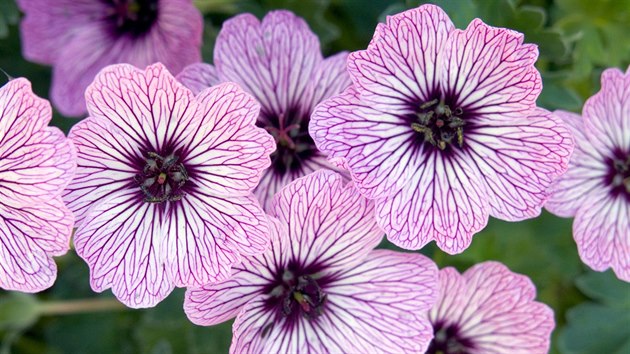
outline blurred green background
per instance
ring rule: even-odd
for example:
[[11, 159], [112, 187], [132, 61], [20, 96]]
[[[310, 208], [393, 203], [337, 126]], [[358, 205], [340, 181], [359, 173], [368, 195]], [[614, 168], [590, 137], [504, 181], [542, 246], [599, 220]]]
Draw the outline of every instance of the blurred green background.
[[[231, 323], [210, 327], [198, 327], [187, 321], [182, 309], [184, 291], [180, 288], [154, 309], [132, 310], [117, 305], [110, 292], [96, 294], [90, 290], [87, 266], [72, 251], [58, 259], [59, 278], [51, 289], [36, 295], [29, 295], [0, 291], [0, 353], [156, 353], [227, 353], [231, 338]], [[470, 248], [458, 256], [448, 256], [432, 245], [422, 250], [442, 267], [452, 265], [463, 271], [473, 264], [487, 260], [500, 260], [516, 272], [528, 275], [538, 287], [538, 299], [555, 309], [557, 326], [554, 332], [551, 353], [630, 354], [630, 285], [617, 280], [611, 272], [599, 273], [590, 271], [580, 262], [571, 233], [571, 220], [557, 218], [544, 211], [540, 218], [518, 223], [509, 223], [492, 220], [484, 231], [476, 235]], [[539, 45], [540, 57], [537, 65], [542, 74], [544, 87], [538, 104], [550, 110], [561, 109], [580, 112], [584, 101], [599, 89], [599, 77], [603, 69], [614, 66], [625, 70], [630, 62], [630, 0], [444, 0], [432, 2], [443, 7], [458, 27], [463, 29], [475, 16], [492, 25], [511, 28], [524, 33], [526, 41]], [[304, 17], [320, 38], [324, 54], [329, 55], [342, 50], [355, 50], [366, 48], [377, 23], [387, 16], [418, 5], [417, 1], [355, 0], [194, 0], [205, 16], [203, 56], [206, 62], [211, 62], [214, 42], [223, 21], [238, 13], [251, 12], [262, 18], [268, 10], [280, 8], [289, 9]], [[0, 0], [0, 68], [13, 77], [25, 77], [32, 81], [35, 92], [42, 97], [48, 97], [51, 68], [27, 62], [21, 56], [18, 22], [21, 16], [13, 0]], [[67, 131], [76, 121], [55, 113], [52, 123]], [[396, 249], [384, 240], [381, 247]]]

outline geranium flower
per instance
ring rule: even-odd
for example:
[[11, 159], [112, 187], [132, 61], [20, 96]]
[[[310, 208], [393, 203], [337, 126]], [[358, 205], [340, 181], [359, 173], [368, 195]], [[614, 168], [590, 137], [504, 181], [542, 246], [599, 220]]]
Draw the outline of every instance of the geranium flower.
[[426, 354], [501, 354], [505, 353], [516, 354], [546, 354], [549, 350], [551, 333], [555, 326], [553, 311], [544, 304], [534, 301], [536, 290], [529, 278], [512, 272], [502, 264], [497, 262], [485, 262], [476, 265], [461, 275], [453, 268], [442, 269], [439, 273], [439, 297], [429, 315], [434, 331], [434, 337]]
[[22, 44], [24, 57], [32, 61], [53, 66], [51, 97], [53, 104], [64, 115], [77, 116], [86, 114], [85, 90], [100, 70], [109, 64], [128, 63], [142, 68], [154, 62], [163, 62], [170, 71], [177, 73], [187, 65], [201, 60], [200, 48], [203, 22], [201, 15], [190, 0], [17, 0], [18, 4], [25, 16], [21, 23]]
[[347, 53], [343, 52], [323, 60], [318, 39], [303, 19], [288, 11], [272, 11], [267, 14], [261, 22], [250, 14], [239, 15], [225, 22], [217, 38], [214, 54], [215, 67], [207, 64], [194, 64], [184, 70], [177, 78], [194, 91], [221, 82], [229, 81], [238, 83], [261, 103], [262, 108], [256, 125], [265, 129], [275, 137], [277, 148], [272, 157], [272, 166], [265, 173], [258, 187], [254, 192], [266, 209], [278, 190], [291, 181], [321, 168], [335, 169], [315, 146], [308, 132], [310, 116], [316, 104], [349, 86], [350, 80], [345, 67]]
[[464, 30], [455, 29], [449, 18], [438, 6], [426, 5], [387, 18], [387, 23], [379, 25], [367, 49], [349, 54], [348, 67], [354, 85], [344, 92], [325, 101], [316, 108], [311, 119], [310, 131], [318, 147], [332, 158], [344, 158], [360, 193], [376, 201], [376, 220], [394, 244], [407, 249], [419, 249], [433, 239], [442, 250], [452, 254], [461, 252], [469, 246], [473, 234], [484, 228], [490, 215], [503, 220], [515, 221], [538, 216], [548, 195], [547, 188], [552, 181], [566, 170], [572, 149], [572, 137], [563, 123], [535, 105], [535, 101], [541, 90], [541, 77], [534, 66], [538, 53], [536, 46], [522, 43], [524, 35], [510, 30], [491, 27], [476, 19]]
[[68, 249], [74, 221], [73, 215], [61, 200], [61, 193], [72, 177], [76, 167], [76, 153], [73, 145], [58, 128], [47, 126], [52, 117], [51, 104], [33, 94], [29, 80], [18, 78], [10, 81], [0, 88], [0, 289], [36, 292], [49, 288], [56, 279], [57, 269], [52, 257], [65, 254]]
[[247, 257], [234, 270], [232, 277], [227, 282], [190, 289], [186, 293], [184, 308], [190, 320], [198, 325], [213, 325], [236, 317], [230, 353], [397, 353], [406, 352], [423, 353], [432, 337], [431, 327], [427, 320], [428, 311], [436, 300], [437, 269], [434, 263], [422, 255], [372, 249], [382, 240], [382, 233], [375, 224], [373, 203], [364, 198], [337, 173], [323, 170], [293, 181], [276, 195], [269, 208], [273, 247], [259, 256]]
[[254, 99], [234, 84], [224, 84], [203, 91], [196, 97], [176, 80], [159, 62], [143, 71], [129, 65], [116, 65], [105, 68], [85, 93], [90, 117], [73, 126], [69, 136], [78, 149], [78, 166], [76, 176], [67, 189], [64, 198], [76, 216], [77, 228], [74, 238], [77, 253], [88, 263], [91, 271], [91, 286], [97, 292], [111, 287], [115, 296], [130, 307], [152, 307], [169, 294], [174, 287], [197, 286], [226, 278], [230, 273], [230, 267], [243, 255], [259, 254], [269, 246], [269, 230], [262, 208], [251, 193], [264, 169], [270, 165], [269, 154], [274, 150], [273, 137], [254, 125], [260, 107]]
[[593, 96], [585, 103], [582, 116], [562, 111], [555, 111], [555, 115], [566, 122], [575, 136], [576, 148], [570, 162], [568, 172], [554, 183], [551, 188], [553, 192], [545, 207], [553, 213], [563, 217], [574, 217], [573, 233], [581, 259], [594, 270], [603, 271], [610, 267], [620, 279], [630, 282], [630, 68], [625, 74], [616, 69], [607, 69], [601, 76], [601, 91]]

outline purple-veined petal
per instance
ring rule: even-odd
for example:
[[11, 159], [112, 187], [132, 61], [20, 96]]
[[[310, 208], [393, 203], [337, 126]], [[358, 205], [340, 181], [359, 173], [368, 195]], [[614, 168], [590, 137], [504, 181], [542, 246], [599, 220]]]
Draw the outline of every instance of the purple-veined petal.
[[381, 241], [383, 234], [374, 221], [374, 203], [366, 199], [350, 184], [346, 183], [340, 175], [331, 171], [321, 170], [295, 181], [283, 189], [276, 195], [268, 212], [289, 226], [287, 235], [283, 235], [290, 243], [292, 257], [303, 265], [316, 264], [330, 272], [351, 267], [359, 262]]
[[23, 207], [19, 209], [5, 207], [0, 204], [0, 289], [15, 290], [26, 292], [37, 292], [49, 288], [56, 278], [57, 270], [51, 256], [59, 256], [65, 254], [68, 249], [73, 225], [73, 215], [64, 205], [59, 196], [47, 202], [39, 203], [35, 206]]
[[617, 69], [608, 69], [603, 72], [601, 76], [601, 90], [596, 94], [587, 100], [583, 109], [583, 113], [585, 124], [585, 133], [591, 143], [601, 154], [605, 156], [615, 149], [620, 149], [625, 152], [630, 152], [630, 70], [625, 74]]
[[598, 272], [611, 268], [620, 279], [630, 283], [630, 204], [623, 196], [611, 197], [609, 193], [601, 192], [590, 196], [586, 198], [583, 205], [578, 209], [573, 226], [573, 233], [582, 261]]
[[180, 140], [184, 130], [191, 123], [197, 108], [192, 92], [179, 83], [175, 79], [161, 63], [156, 63], [142, 70], [127, 64], [120, 64], [109, 66], [100, 72], [86, 91], [86, 98], [89, 112], [91, 116], [100, 119], [107, 120], [125, 134], [138, 146], [142, 147], [142, 150], [158, 152], [170, 148]]
[[419, 254], [403, 253], [386, 250], [375, 250], [370, 253], [364, 262], [358, 266], [341, 272], [338, 277], [327, 289], [328, 299], [325, 316], [321, 327], [330, 327], [327, 333], [331, 335], [331, 341], [343, 344], [344, 352], [379, 353], [420, 353], [425, 351], [433, 334], [432, 328], [426, 317], [427, 311], [431, 309], [437, 298], [437, 267], [431, 260]]
[[458, 330], [459, 337], [468, 339], [475, 348], [468, 348], [472, 354], [494, 354], [507, 353], [528, 354], [547, 353], [550, 345], [550, 335], [555, 325], [553, 312], [548, 306], [534, 301], [536, 290], [529, 278], [512, 272], [503, 265], [496, 262], [484, 262], [473, 267], [461, 275], [453, 268], [445, 268], [439, 272], [440, 292], [439, 300], [429, 314], [429, 318], [432, 323], [442, 322], [445, 326], [454, 325]]
[[541, 77], [534, 64], [538, 56], [537, 46], [530, 44], [523, 44], [523, 35], [512, 30], [490, 27], [478, 19], [474, 19], [466, 30], [453, 30], [443, 49], [443, 55], [440, 59], [441, 83], [443, 92], [447, 92], [457, 98], [456, 106], [463, 108], [465, 115], [506, 116], [522, 117], [528, 108], [532, 108], [542, 88]]
[[564, 217], [571, 217], [575, 215], [579, 207], [583, 205], [589, 197], [599, 193], [603, 193], [605, 188], [604, 179], [609, 167], [604, 164], [605, 158], [592, 145], [585, 134], [585, 127], [582, 117], [573, 113], [562, 111], [555, 111], [553, 114], [564, 122], [574, 136], [575, 148], [570, 160], [568, 171], [554, 181], [550, 187], [550, 196], [545, 204], [545, 208], [557, 215]]
[[376, 200], [376, 219], [387, 235], [389, 240], [400, 247], [407, 249], [420, 249], [433, 239], [442, 250], [452, 254], [460, 253], [470, 245], [473, 234], [484, 228], [488, 221], [489, 209], [485, 188], [481, 183], [479, 173], [466, 164], [466, 160], [460, 156], [450, 156], [446, 158], [436, 151], [429, 154], [425, 163], [418, 168], [408, 185], [392, 196]]
[[241, 260], [240, 255], [250, 256], [261, 253], [269, 247], [269, 227], [265, 216], [256, 199], [252, 196], [223, 198], [191, 192], [170, 210], [165, 226], [165, 243], [163, 247], [171, 277], [177, 287], [191, 286], [196, 287], [227, 279], [231, 273], [231, 266]]
[[473, 132], [466, 136], [467, 152], [478, 169], [486, 188], [491, 210], [491, 215], [504, 220], [515, 221], [536, 217], [540, 214], [542, 205], [548, 197], [550, 184], [567, 170], [573, 147], [573, 139], [570, 132], [561, 120], [554, 117], [548, 112], [541, 109], [535, 109], [526, 117], [520, 118], [514, 117], [507, 119], [497, 118], [479, 118]]
[[349, 87], [346, 91], [323, 102], [316, 107], [310, 122], [309, 131], [319, 149], [331, 158], [341, 158], [345, 159], [357, 188], [368, 198], [375, 198], [388, 196], [399, 190], [411, 177], [413, 173], [423, 161], [417, 156], [423, 152], [414, 146], [414, 132], [402, 117], [378, 110], [359, 100], [359, 92], [353, 87]]
[[52, 115], [49, 103], [35, 95], [28, 80], [21, 78], [10, 81], [0, 89], [0, 204], [10, 207], [30, 206], [48, 201], [59, 195], [72, 178], [76, 165], [76, 152], [73, 146], [58, 128], [46, 126], [50, 120]]
[[176, 77], [179, 81], [192, 91], [196, 95], [205, 89], [220, 83], [215, 67], [209, 64], [203, 63], [194, 63], [184, 68]]
[[96, 203], [85, 216], [83, 223], [74, 236], [74, 242], [77, 254], [87, 262], [90, 267], [90, 282], [93, 290], [99, 292], [109, 288], [122, 303], [133, 308], [152, 307], [165, 298], [175, 288], [167, 277], [165, 250], [161, 249], [164, 237], [162, 214], [158, 205], [143, 202], [140, 189], [132, 191], [116, 191]]
[[229, 195], [242, 196], [248, 195], [258, 183], [263, 170], [271, 164], [269, 156], [275, 149], [275, 144], [271, 135], [254, 125], [259, 112], [259, 106], [255, 100], [236, 85], [230, 82], [205, 90], [197, 96], [198, 108], [194, 122], [184, 133], [187, 153], [184, 162], [197, 187], [205, 193], [225, 196]]
[[77, 227], [81, 223], [92, 204], [97, 202], [113, 192], [137, 183], [132, 179], [138, 172], [134, 161], [143, 156], [139, 146], [125, 134], [115, 125], [101, 119], [87, 118], [73, 126], [68, 137], [74, 144], [77, 150], [77, 161], [78, 167], [75, 176], [64, 192], [64, 200], [75, 215]]
[[244, 257], [239, 264], [232, 267], [232, 274], [227, 280], [214, 284], [206, 284], [198, 288], [189, 288], [186, 293], [184, 309], [189, 319], [194, 323], [200, 325], [214, 325], [234, 318], [249, 301], [262, 294], [265, 286], [274, 281], [272, 272], [281, 261], [280, 257], [286, 250], [287, 245], [280, 243], [280, 234], [286, 234], [286, 226], [280, 223], [274, 218], [268, 218], [271, 234], [271, 251], [252, 257]]
[[222, 81], [232, 81], [241, 85], [261, 103], [262, 113], [279, 117], [285, 114], [290, 107], [296, 107], [303, 98], [316, 66], [322, 59], [318, 38], [309, 28], [306, 22], [289, 11], [270, 11], [261, 22], [250, 14], [241, 14], [225, 22], [216, 42], [214, 61]]
[[312, 75], [312, 80], [307, 89], [307, 94], [308, 99], [303, 99], [304, 110], [310, 112], [319, 102], [343, 91], [352, 84], [349, 74], [347, 72], [346, 65], [348, 56], [348, 52], [341, 52], [319, 62]]
[[437, 60], [440, 52], [454, 26], [444, 11], [433, 5], [425, 5], [387, 18], [387, 24], [378, 26], [373, 40], [365, 51], [351, 52], [348, 62], [348, 69], [354, 83], [360, 90], [362, 99], [371, 104], [386, 107], [391, 112], [396, 112], [401, 104], [404, 110], [409, 103], [424, 102], [430, 100], [438, 86], [439, 77]]

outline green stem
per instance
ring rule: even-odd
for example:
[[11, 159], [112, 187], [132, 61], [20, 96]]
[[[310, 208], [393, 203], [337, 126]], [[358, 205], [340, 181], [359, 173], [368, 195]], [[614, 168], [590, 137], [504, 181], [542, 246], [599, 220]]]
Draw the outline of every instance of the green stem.
[[42, 316], [49, 315], [62, 315], [86, 313], [110, 311], [113, 310], [123, 310], [127, 308], [115, 299], [111, 298], [105, 298], [103, 299], [85, 299], [62, 301], [52, 301], [44, 302], [40, 305], [39, 312]]

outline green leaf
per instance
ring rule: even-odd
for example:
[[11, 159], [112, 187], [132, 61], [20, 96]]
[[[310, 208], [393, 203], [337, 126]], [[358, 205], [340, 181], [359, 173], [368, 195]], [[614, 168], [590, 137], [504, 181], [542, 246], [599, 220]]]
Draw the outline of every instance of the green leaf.
[[33, 325], [39, 319], [39, 304], [37, 299], [34, 295], [15, 292], [9, 292], [0, 297], [0, 330], [8, 330], [25, 329]]
[[20, 17], [20, 13], [14, 1], [15, 0], [2, 0], [0, 3], [0, 38], [6, 38], [9, 34], [9, 25], [14, 25], [18, 23]]
[[618, 279], [612, 271], [603, 272], [603, 273], [592, 271], [580, 277], [576, 280], [577, 287], [586, 295], [602, 303], [614, 306], [626, 307], [626, 308], [630, 309], [630, 284]]

